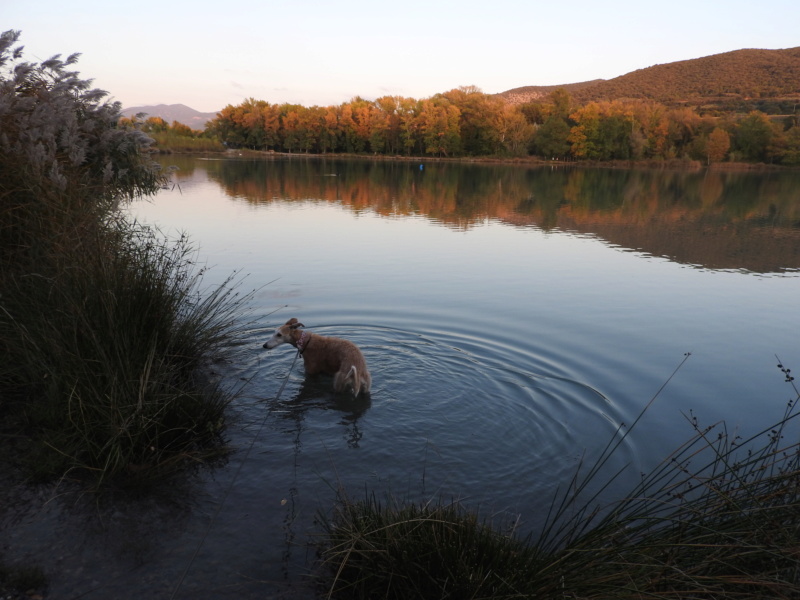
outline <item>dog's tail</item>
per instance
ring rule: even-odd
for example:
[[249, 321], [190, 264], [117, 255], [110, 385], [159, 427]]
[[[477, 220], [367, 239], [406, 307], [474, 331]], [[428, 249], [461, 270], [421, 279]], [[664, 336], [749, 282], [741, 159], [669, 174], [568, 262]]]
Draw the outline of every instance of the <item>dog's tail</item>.
[[355, 365], [352, 365], [345, 377], [344, 380], [345, 385], [350, 385], [352, 389], [354, 395], [358, 395], [360, 391], [360, 379], [358, 371]]
[[351, 365], [349, 370], [342, 379], [341, 385], [341, 389], [352, 388], [354, 396], [357, 396], [361, 390], [361, 378], [355, 365]]

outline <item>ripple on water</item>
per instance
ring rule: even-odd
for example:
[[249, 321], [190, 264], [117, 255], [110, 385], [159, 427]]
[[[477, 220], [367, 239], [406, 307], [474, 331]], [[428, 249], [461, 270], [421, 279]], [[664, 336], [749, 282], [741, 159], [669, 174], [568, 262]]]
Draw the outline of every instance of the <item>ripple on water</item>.
[[[274, 416], [273, 427], [284, 436], [258, 442], [277, 453], [282, 445], [291, 444], [294, 461], [310, 469], [306, 485], [320, 485], [320, 472], [332, 468], [338, 481], [346, 486], [387, 488], [410, 496], [439, 494], [468, 498], [480, 504], [514, 511], [541, 508], [543, 492], [549, 500], [559, 483], [567, 483], [585, 454], [587, 463], [601, 451], [623, 419], [615, 403], [590, 386], [553, 372], [545, 359], [535, 353], [509, 349], [502, 344], [473, 339], [466, 333], [436, 332], [436, 336], [395, 328], [348, 325], [328, 325], [312, 329], [321, 335], [339, 335], [342, 330], [363, 349], [374, 380], [370, 399], [348, 399], [331, 393], [329, 377], [305, 378], [300, 359], [289, 373], [295, 353], [293, 349], [260, 350], [267, 333], [255, 330], [244, 340], [245, 354], [238, 361], [245, 370], [238, 376], [250, 379], [240, 410], [256, 421], [265, 403]], [[632, 449], [624, 444], [610, 465], [618, 467], [632, 459]], [[279, 400], [274, 400], [285, 378], [289, 378]]]

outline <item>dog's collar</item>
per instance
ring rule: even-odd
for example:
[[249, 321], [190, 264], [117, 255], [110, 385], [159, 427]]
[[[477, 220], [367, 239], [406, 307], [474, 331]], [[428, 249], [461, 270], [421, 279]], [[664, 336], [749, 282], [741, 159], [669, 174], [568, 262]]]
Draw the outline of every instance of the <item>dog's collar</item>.
[[303, 331], [300, 337], [297, 342], [297, 347], [299, 354], [303, 354], [305, 347], [310, 339], [306, 331]]

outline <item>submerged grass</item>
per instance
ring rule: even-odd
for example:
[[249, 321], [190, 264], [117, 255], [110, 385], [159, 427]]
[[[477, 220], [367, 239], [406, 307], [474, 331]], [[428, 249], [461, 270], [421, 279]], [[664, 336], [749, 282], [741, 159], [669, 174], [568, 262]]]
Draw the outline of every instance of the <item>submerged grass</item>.
[[602, 467], [627, 433], [611, 442], [583, 477], [576, 474], [567, 491], [558, 494], [551, 507], [545, 527], [538, 535], [522, 539], [499, 532], [456, 504], [407, 505], [391, 501], [381, 504], [371, 497], [359, 502], [342, 497], [331, 517], [325, 521], [326, 538], [320, 553], [327, 597], [346, 598], [636, 598], [718, 599], [723, 598], [800, 598], [800, 440], [796, 423], [800, 398], [789, 371], [779, 364], [795, 393], [780, 421], [745, 440], [727, 430], [724, 422], [702, 428], [691, 415], [686, 416], [695, 433], [618, 502], [602, 507], [596, 505], [597, 493], [584, 497], [591, 485], [605, 489], [616, 475], [605, 476]]

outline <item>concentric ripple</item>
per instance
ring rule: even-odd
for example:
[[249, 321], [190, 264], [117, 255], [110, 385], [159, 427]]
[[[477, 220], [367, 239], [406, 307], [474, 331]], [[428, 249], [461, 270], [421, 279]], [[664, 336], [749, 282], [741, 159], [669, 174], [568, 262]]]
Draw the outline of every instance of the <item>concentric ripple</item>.
[[[247, 419], [257, 420], [265, 409], [271, 412], [271, 433], [258, 442], [263, 452], [294, 452], [300, 476], [310, 486], [319, 485], [320, 472], [334, 469], [338, 484], [363, 489], [365, 485], [403, 491], [413, 496], [437, 494], [470, 498], [479, 503], [513, 511], [541, 508], [543, 492], [551, 496], [556, 487], [569, 481], [582, 460], [590, 464], [613, 437], [622, 418], [613, 402], [591, 387], [553, 372], [544, 360], [534, 354], [452, 332], [425, 334], [394, 328], [338, 324], [316, 327], [312, 330], [323, 335], [346, 335], [363, 349], [374, 380], [369, 399], [354, 399], [332, 393], [330, 376], [306, 377], [294, 350], [286, 345], [268, 352], [260, 349], [269, 332], [255, 329], [243, 341], [237, 378], [249, 380], [238, 406]], [[611, 463], [613, 468], [631, 460], [631, 449], [623, 444]], [[263, 475], [264, 469], [255, 464], [252, 468]]]

